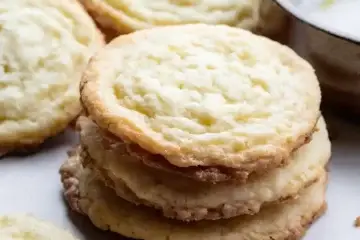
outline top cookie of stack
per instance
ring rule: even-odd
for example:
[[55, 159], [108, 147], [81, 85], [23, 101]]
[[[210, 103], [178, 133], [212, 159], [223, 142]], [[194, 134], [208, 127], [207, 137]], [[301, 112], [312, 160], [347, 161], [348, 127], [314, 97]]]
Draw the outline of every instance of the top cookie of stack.
[[234, 1], [184, 0], [117, 0], [108, 1], [102, 0], [79, 0], [95, 19], [103, 28], [113, 30], [119, 34], [129, 33], [135, 31], [160, 26], [201, 23], [210, 24], [223, 24], [246, 29], [269, 36], [275, 35], [282, 31], [288, 19], [284, 11], [271, 0], [232, 0]]
[[115, 39], [104, 50], [91, 60], [81, 82], [81, 99], [87, 115], [103, 129], [111, 133], [126, 144], [128, 154], [135, 156], [146, 165], [180, 174], [201, 181], [219, 182], [229, 180], [246, 181], [251, 174], [257, 174], [277, 167], [287, 162], [292, 152], [306, 143], [314, 131], [320, 114], [319, 108], [321, 95], [317, 79], [311, 66], [288, 48], [262, 37], [254, 35], [247, 31], [219, 25], [215, 26], [197, 24], [172, 27], [166, 27], [140, 31]]

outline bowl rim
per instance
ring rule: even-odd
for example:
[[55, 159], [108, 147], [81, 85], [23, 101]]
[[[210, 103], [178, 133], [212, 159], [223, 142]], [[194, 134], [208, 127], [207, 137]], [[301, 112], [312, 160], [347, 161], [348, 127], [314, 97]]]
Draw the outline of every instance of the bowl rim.
[[352, 35], [337, 31], [330, 26], [325, 26], [325, 25], [318, 22], [311, 21], [302, 14], [291, 4], [289, 0], [271, 0], [275, 1], [279, 6], [298, 20], [318, 30], [337, 38], [342, 39], [349, 42], [360, 46], [360, 37], [359, 39]]

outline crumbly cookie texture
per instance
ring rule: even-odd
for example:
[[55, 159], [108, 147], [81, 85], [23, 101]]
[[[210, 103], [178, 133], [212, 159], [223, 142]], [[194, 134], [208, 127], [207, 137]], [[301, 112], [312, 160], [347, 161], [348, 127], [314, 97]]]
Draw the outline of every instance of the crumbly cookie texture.
[[315, 132], [311, 142], [294, 152], [287, 166], [273, 170], [264, 175], [248, 181], [244, 184], [226, 182], [216, 184], [199, 182], [184, 177], [174, 176], [174, 174], [149, 168], [140, 161], [131, 156], [127, 152], [125, 143], [117, 141], [110, 137], [88, 118], [83, 117], [78, 120], [82, 145], [90, 156], [85, 156], [86, 166], [90, 166], [96, 171], [107, 186], [113, 188], [119, 196], [133, 203], [147, 205], [162, 210], [164, 215], [168, 217], [188, 221], [206, 219], [228, 218], [243, 214], [253, 214], [258, 212], [263, 205], [290, 198], [297, 195], [300, 191], [310, 185], [322, 175], [331, 153], [331, 146], [328, 136], [324, 119], [320, 118], [318, 125], [319, 131]]
[[246, 29], [265, 34], [272, 35], [282, 31], [286, 24], [287, 16], [285, 12], [273, 2], [268, 0], [249, 0], [217, 1], [209, 0], [195, 1], [183, 0], [179, 1], [169, 0], [157, 0], [153, 1], [143, 0], [79, 0], [99, 24], [105, 27], [111, 28], [115, 30], [120, 34], [153, 27], [157, 26], [174, 25], [195, 23], [218, 24], [223, 24]]
[[[114, 147], [118, 145], [125, 151], [126, 148], [126, 154], [132, 156], [132, 159], [139, 161], [151, 168], [168, 172], [174, 175], [179, 175], [202, 182], [210, 182], [215, 184], [217, 183], [229, 181], [235, 181], [238, 183], [244, 183], [248, 181], [248, 179], [264, 174], [274, 168], [280, 166], [287, 165], [291, 157], [282, 159], [277, 166], [268, 161], [263, 161], [262, 164], [254, 165], [255, 164], [244, 166], [241, 168], [234, 168], [222, 166], [201, 166], [179, 167], [171, 164], [161, 155], [157, 154], [153, 154], [143, 149], [133, 142], [127, 141], [126, 142], [116, 137], [107, 131], [103, 131], [103, 135]], [[304, 145], [308, 143], [311, 139], [313, 132], [317, 131], [316, 126], [308, 137], [304, 140]]]
[[31, 148], [40, 144], [47, 138], [61, 132], [79, 113], [81, 108], [78, 89], [82, 71], [93, 53], [103, 46], [103, 37], [96, 27], [93, 21], [79, 3], [73, 0], [1, 0], [0, 5], [0, 89], [0, 152], [3, 154], [13, 150]]
[[[81, 175], [74, 174], [72, 177], [79, 178], [77, 194], [71, 195], [72, 199], [69, 200], [70, 206], [74, 209], [81, 209], [81, 212], [88, 216], [95, 226], [101, 229], [115, 232], [127, 237], [138, 239], [155, 240], [169, 239], [180, 240], [186, 239], [193, 240], [215, 240], [219, 239], [230, 240], [236, 239], [253, 240], [273, 239], [274, 240], [292, 240], [301, 239], [306, 230], [315, 219], [323, 214], [326, 208], [325, 198], [326, 180], [325, 174], [321, 179], [306, 190], [297, 198], [278, 205], [271, 206], [261, 210], [259, 214], [251, 216], [247, 215], [233, 218], [214, 221], [209, 221], [205, 220], [191, 223], [186, 223], [179, 221], [167, 219], [151, 208], [138, 206], [130, 203], [117, 196], [112, 190], [104, 185], [90, 169], [85, 168], [81, 170]], [[70, 158], [67, 162], [76, 160], [76, 158]], [[78, 162], [79, 167], [82, 168], [80, 163]], [[62, 167], [67, 167], [65, 163]]]
[[150, 153], [163, 155], [171, 165], [180, 167], [201, 166], [222, 166], [239, 169], [244, 171], [279, 165], [289, 158], [292, 151], [302, 145], [312, 132], [320, 114], [319, 108], [321, 97], [319, 85], [313, 68], [293, 51], [289, 48], [266, 38], [255, 35], [247, 31], [222, 25], [215, 26], [200, 24], [153, 28], [118, 37], [92, 58], [83, 76], [81, 83], [81, 100], [86, 111], [100, 127], [108, 130], [125, 141], [134, 142]]
[[76, 238], [66, 231], [55, 226], [51, 223], [40, 220], [30, 215], [20, 214], [14, 215], [0, 215], [0, 235], [2, 240], [58, 240], [76, 240]]
[[[60, 168], [59, 173], [60, 173], [61, 181], [64, 187], [64, 195], [66, 200], [69, 201], [70, 205], [77, 206], [76, 204], [74, 205], [75, 204], [71, 201], [76, 201], [76, 199], [79, 194], [78, 189], [79, 189], [78, 184], [79, 186], [79, 178], [83, 170], [81, 156], [82, 149], [80, 146], [76, 146], [69, 150], [67, 154], [68, 154], [69, 160], [64, 163]], [[82, 211], [79, 209], [73, 209], [79, 212]]]

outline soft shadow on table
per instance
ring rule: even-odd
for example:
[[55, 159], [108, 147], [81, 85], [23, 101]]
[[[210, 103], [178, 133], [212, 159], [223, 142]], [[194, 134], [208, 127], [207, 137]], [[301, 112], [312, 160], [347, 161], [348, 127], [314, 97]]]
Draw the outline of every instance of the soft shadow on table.
[[327, 124], [327, 126], [332, 144], [332, 158], [337, 159], [337, 161], [331, 161], [331, 165], [342, 171], [346, 171], [354, 166], [358, 166], [359, 159], [356, 157], [352, 157], [355, 155], [360, 157], [360, 123], [359, 118], [352, 115], [336, 111], [332, 109], [323, 109], [323, 114]]
[[67, 213], [68, 217], [71, 221], [74, 226], [78, 231], [81, 235], [83, 240], [98, 240], [102, 239], [111, 240], [131, 240], [129, 239], [121, 236], [117, 234], [105, 231], [103, 231], [95, 227], [87, 217], [73, 211], [69, 208], [66, 199], [63, 198], [64, 204], [66, 204], [67, 206]]
[[84, 240], [97, 240], [101, 239], [112, 240], [125, 240], [127, 239], [114, 233], [102, 231], [96, 228], [86, 216], [81, 216], [81, 215], [71, 211], [72, 210], [68, 210], [68, 216], [69, 218], [77, 229], [81, 234], [82, 235]]
[[360, 117], [347, 111], [344, 111], [326, 106], [322, 106], [322, 113], [326, 121], [328, 130], [329, 131], [330, 139], [334, 142], [340, 139], [344, 143], [352, 145], [357, 145], [360, 141]]
[[77, 136], [73, 130], [69, 128], [63, 132], [53, 137], [51, 137], [44, 141], [44, 143], [40, 145], [33, 148], [24, 149], [18, 150], [20, 151], [15, 151], [0, 157], [0, 161], [2, 158], [9, 157], [15, 157], [19, 159], [26, 159], [26, 157], [33, 156], [36, 154], [46, 150], [46, 151], [50, 151], [62, 145], [67, 145], [70, 143], [74, 145], [79, 141]]

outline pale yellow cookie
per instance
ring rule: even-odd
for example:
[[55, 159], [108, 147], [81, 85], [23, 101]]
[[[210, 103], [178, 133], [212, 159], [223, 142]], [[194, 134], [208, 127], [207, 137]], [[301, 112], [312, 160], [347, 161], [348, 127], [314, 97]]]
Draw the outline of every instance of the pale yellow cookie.
[[77, 239], [68, 232], [55, 226], [51, 223], [40, 220], [32, 216], [23, 214], [17, 214], [15, 215], [0, 215], [0, 239], [3, 240], [75, 240]]
[[194, 23], [219, 24], [225, 24], [236, 27], [247, 29], [264, 34], [273, 35], [283, 30], [286, 24], [287, 16], [283, 10], [272, 1], [268, 0], [231, 0], [229, 1], [217, 0], [137, 0], [80, 0], [80, 1], [100, 25], [116, 30], [119, 34], [124, 33], [129, 33], [134, 31], [158, 26], [175, 25]]
[[1, 0], [0, 5], [0, 105], [0, 152], [4, 153], [13, 150], [36, 146], [42, 143], [45, 139], [62, 131], [79, 113], [81, 108], [79, 100], [79, 85], [81, 74], [89, 59], [103, 44], [103, 38], [92, 20], [80, 4], [74, 0]]
[[[326, 207], [325, 199], [326, 179], [325, 174], [315, 183], [304, 191], [299, 197], [278, 205], [273, 205], [263, 209], [256, 215], [251, 215], [236, 217], [229, 219], [207, 221], [207, 220], [189, 223], [185, 223], [180, 221], [167, 219], [151, 208], [138, 206], [130, 203], [117, 196], [110, 188], [106, 188], [104, 184], [87, 168], [83, 169], [77, 158], [71, 157], [62, 167], [62, 174], [66, 173], [68, 180], [75, 177], [77, 185], [73, 186], [65, 185], [65, 191], [68, 186], [76, 189], [73, 194], [67, 195], [71, 207], [88, 216], [95, 226], [104, 230], [109, 230], [130, 238], [149, 240], [164, 240], [168, 239], [179, 240], [236, 240], [240, 239], [245, 240], [262, 240], [266, 239], [279, 240], [293, 240], [300, 239], [312, 222], [318, 217], [322, 215]], [[69, 162], [78, 162], [78, 169], [67, 168]]]
[[258, 212], [263, 205], [288, 199], [295, 195], [318, 179], [323, 173], [331, 154], [331, 147], [324, 119], [320, 118], [318, 125], [319, 131], [314, 133], [311, 142], [303, 146], [293, 153], [288, 165], [281, 168], [275, 169], [264, 175], [254, 178], [243, 184], [225, 182], [216, 184], [199, 182], [180, 176], [147, 167], [141, 162], [127, 153], [126, 144], [116, 141], [108, 136], [95, 124], [87, 118], [81, 117], [79, 120], [81, 140], [83, 147], [88, 153], [86, 164], [90, 164], [109, 187], [114, 188], [118, 195], [134, 203], [147, 205], [162, 210], [165, 216], [187, 221], [195, 220], [227, 218], [243, 214], [253, 214]]
[[259, 169], [267, 169], [275, 167], [287, 161], [294, 150], [304, 144], [312, 133], [320, 114], [319, 108], [321, 97], [319, 84], [313, 69], [309, 64], [289, 48], [266, 38], [255, 35], [248, 31], [221, 25], [216, 26], [200, 24], [153, 28], [121, 36], [109, 44], [91, 60], [83, 76], [80, 89], [82, 102], [87, 112], [101, 128], [106, 129], [118, 137], [128, 142], [137, 144], [149, 153], [162, 155], [171, 164], [181, 168], [205, 166], [224, 167], [242, 171], [245, 176]]

